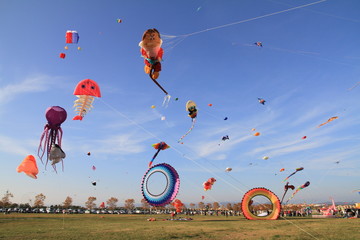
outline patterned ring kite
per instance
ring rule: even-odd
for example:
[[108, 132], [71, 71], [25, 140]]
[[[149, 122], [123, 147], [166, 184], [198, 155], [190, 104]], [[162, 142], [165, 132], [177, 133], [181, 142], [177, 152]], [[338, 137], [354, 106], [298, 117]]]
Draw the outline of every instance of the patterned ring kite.
[[[143, 177], [141, 187], [143, 196], [148, 203], [153, 206], [164, 206], [169, 203], [175, 199], [179, 189], [180, 183], [179, 175], [175, 169], [170, 165], [165, 163], [161, 163], [153, 166], [147, 170]], [[166, 186], [164, 190], [160, 193], [156, 194], [149, 191], [148, 183], [149, 179], [156, 172], [161, 173], [165, 176], [166, 180]]]
[[[280, 215], [281, 207], [280, 201], [276, 195], [272, 192], [269, 190], [265, 188], [254, 188], [245, 193], [245, 194], [242, 200], [241, 207], [244, 215], [247, 219], [252, 220], [274, 220], [278, 219], [279, 215]], [[258, 216], [252, 213], [250, 209], [251, 203], [252, 203], [252, 199], [257, 196], [263, 196], [270, 200], [271, 204], [272, 204], [272, 208], [269, 214], [265, 216]]]

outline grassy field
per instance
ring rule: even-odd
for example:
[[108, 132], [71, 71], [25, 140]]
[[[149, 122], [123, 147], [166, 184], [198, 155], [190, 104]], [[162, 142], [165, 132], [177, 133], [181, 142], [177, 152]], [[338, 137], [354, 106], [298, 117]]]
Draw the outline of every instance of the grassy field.
[[[347, 240], [356, 239], [360, 239], [360, 233], [359, 229], [360, 219], [323, 219], [301, 218], [292, 218], [268, 221], [253, 221], [247, 220], [242, 217], [206, 216], [193, 216], [193, 221], [168, 221], [162, 220], [170, 217], [166, 215], [112, 215], [78, 214], [69, 215], [65, 214], [10, 214], [8, 215], [0, 215], [0, 239], [10, 239], [14, 240], [21, 239], [28, 240], [67, 239], [85, 239], [89, 240], [94, 239], [98, 240], [103, 239], [145, 239], [149, 240], [154, 239], [233, 239], [297, 239], [301, 240], [310, 239], [342, 239]], [[151, 222], [146, 220], [151, 217], [155, 217], [156, 221]]]

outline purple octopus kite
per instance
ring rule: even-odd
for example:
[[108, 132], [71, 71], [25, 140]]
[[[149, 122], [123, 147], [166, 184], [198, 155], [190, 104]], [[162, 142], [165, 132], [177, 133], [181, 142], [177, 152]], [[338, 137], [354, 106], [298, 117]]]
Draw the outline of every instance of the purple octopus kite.
[[[61, 107], [57, 106], [53, 106], [46, 109], [45, 115], [48, 122], [45, 126], [42, 134], [40, 140], [38, 151], [38, 155], [43, 163], [42, 159], [44, 156], [45, 152], [47, 153], [46, 158], [46, 166], [50, 158], [52, 166], [56, 172], [56, 168], [55, 164], [61, 161], [65, 158], [65, 154], [61, 148], [61, 143], [63, 132], [61, 128], [61, 124], [66, 120], [67, 114], [66, 110]], [[62, 163], [62, 169], [63, 167], [63, 161]]]

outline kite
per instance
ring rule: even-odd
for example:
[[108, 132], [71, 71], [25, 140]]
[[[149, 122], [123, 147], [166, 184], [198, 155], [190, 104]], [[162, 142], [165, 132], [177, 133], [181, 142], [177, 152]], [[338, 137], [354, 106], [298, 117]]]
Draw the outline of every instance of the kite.
[[86, 154], [89, 156], [92, 154], [89, 152]]
[[79, 36], [77, 32], [78, 31], [68, 30], [66, 33], [65, 37], [66, 39], [66, 43], [73, 44], [77, 44], [79, 40]]
[[307, 137], [308, 136], [303, 136], [302, 139], [306, 139]]
[[260, 136], [260, 132], [257, 132], [252, 135], [254, 136]]
[[285, 170], [285, 168], [281, 168], [280, 171], [281, 172]]
[[228, 117], [225, 117], [224, 120], [228, 120]]
[[319, 125], [318, 127], [320, 127], [336, 119], [338, 119], [338, 116], [334, 116], [334, 117], [329, 118], [327, 121]]
[[78, 112], [78, 115], [73, 118], [73, 120], [82, 120], [83, 118], [86, 114], [88, 112], [93, 108], [92, 104], [94, 100], [94, 96], [100, 98], [101, 96], [100, 89], [97, 83], [94, 81], [90, 79], [87, 79], [80, 81], [75, 88], [74, 93], [72, 93], [78, 97], [78, 99], [74, 101], [74, 107], [76, 112]]
[[92, 185], [95, 186], [96, 186], [97, 182], [96, 184], [96, 181], [92, 181]]
[[280, 204], [281, 204], [289, 188], [292, 190], [296, 189], [295, 188], [293, 185], [289, 185], [289, 183], [288, 181], [284, 187], [284, 193], [282, 198], [280, 202]]
[[189, 111], [188, 117], [189, 116], [192, 120], [192, 125], [188, 131], [178, 140], [178, 143], [180, 143], [182, 139], [190, 133], [194, 127], [195, 123], [196, 123], [197, 111], [197, 106], [195, 102], [191, 100], [189, 100], [186, 104], [186, 110]]
[[122, 20], [121, 19], [117, 19], [117, 23], [122, 23]]
[[356, 189], [358, 190], [353, 190], [353, 192], [358, 192], [360, 195], [360, 189]]
[[66, 55], [65, 53], [60, 53], [59, 57], [63, 59], [67, 56]]
[[216, 179], [214, 178], [210, 178], [205, 182], [203, 183], [204, 191], [211, 190], [212, 186], [216, 181]]
[[99, 206], [99, 208], [105, 208], [105, 203], [103, 201]]
[[202, 200], [204, 200], [205, 196], [202, 196]]
[[93, 170], [94, 170], [95, 172], [96, 168], [93, 164], [92, 169]]
[[157, 106], [154, 105], [152, 105], [151, 108], [153, 109]]
[[305, 168], [301, 167], [300, 168], [296, 168], [296, 171], [292, 173], [286, 178], [282, 181], [284, 182], [290, 178], [292, 176], [298, 172], [299, 171], [301, 171]]
[[208, 104], [209, 107], [213, 106], [211, 105], [213, 104]]
[[254, 43], [256, 46], [263, 47], [262, 42], [258, 42], [260, 41]]
[[174, 202], [171, 203], [171, 206], [172, 204], [175, 208], [177, 213], [180, 213], [182, 209], [182, 207], [185, 205], [180, 201], [182, 200], [176, 199], [175, 198]]
[[59, 145], [54, 143], [55, 144], [52, 144], [49, 155], [49, 159], [52, 161], [51, 163], [54, 169], [56, 170], [55, 164], [60, 162], [61, 160], [62, 164], [62, 169], [63, 167], [63, 163], [62, 161], [66, 156], [65, 152], [63, 151]]
[[162, 41], [159, 31], [154, 28], [153, 29], [149, 29], [145, 31], [142, 37], [142, 41], [139, 43], [140, 49], [141, 54], [144, 59], [145, 64], [144, 69], [145, 73], [148, 74], [153, 81], [166, 95], [164, 99], [164, 104], [170, 100], [170, 96], [166, 90], [155, 80], [159, 77], [159, 73], [161, 70], [161, 65], [162, 57], [164, 52], [161, 47]]
[[[281, 206], [280, 201], [276, 195], [271, 191], [265, 188], [254, 188], [245, 193], [243, 197], [241, 204], [241, 208], [245, 218], [249, 220], [275, 220], [279, 218], [281, 210]], [[253, 199], [258, 196], [262, 196], [268, 199], [271, 203], [271, 208], [268, 215], [263, 216], [255, 215], [251, 206], [253, 202], [252, 198]]]
[[47, 154], [46, 161], [46, 166], [50, 158], [54, 169], [56, 171], [55, 163], [61, 161], [65, 157], [65, 153], [61, 150], [61, 144], [63, 132], [61, 128], [61, 124], [66, 120], [67, 114], [66, 110], [61, 107], [57, 106], [54, 106], [47, 108], [45, 112], [45, 116], [48, 122], [45, 126], [42, 134], [40, 138], [40, 143], [38, 149], [38, 155], [41, 161], [46, 151]]
[[287, 201], [286, 203], [293, 198], [296, 193], [301, 190], [309, 186], [310, 184], [310, 183], [308, 180], [307, 182], [297, 188], [296, 190], [292, 195]]
[[264, 160], [268, 160], [270, 158], [268, 156], [264, 156], [263, 159]]
[[229, 140], [229, 136], [227, 135], [226, 135], [222, 137], [222, 141], [224, 141]]
[[[147, 170], [143, 177], [141, 185], [142, 194], [145, 200], [152, 206], [164, 206], [174, 200], [178, 192], [180, 185], [180, 181], [179, 176], [176, 170], [170, 165], [165, 163], [161, 163], [153, 166]], [[164, 175], [166, 179], [166, 185], [164, 190], [157, 192], [150, 192], [149, 187], [149, 180], [152, 175], [153, 177], [155, 173], [160, 173]]]
[[258, 98], [259, 103], [263, 105], [265, 105], [265, 101], [266, 102], [264, 99], [260, 98]]
[[29, 155], [25, 157], [25, 158], [17, 168], [18, 169], [16, 169], [18, 173], [23, 172], [27, 175], [32, 178], [37, 179], [38, 169], [35, 157], [33, 155]]
[[228, 167], [224, 170], [227, 172], [233, 171], [232, 170], [232, 168], [230, 167]]
[[156, 150], [157, 148], [157, 152], [154, 155], [150, 162], [149, 163], [148, 167], [150, 168], [154, 160], [157, 156], [160, 151], [161, 150], [165, 150], [171, 147], [164, 142], [160, 142], [152, 145]]

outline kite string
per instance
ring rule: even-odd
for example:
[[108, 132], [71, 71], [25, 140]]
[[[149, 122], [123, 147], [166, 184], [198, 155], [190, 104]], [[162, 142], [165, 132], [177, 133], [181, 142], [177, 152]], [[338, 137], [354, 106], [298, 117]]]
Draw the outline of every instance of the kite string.
[[210, 31], [218, 29], [223, 28], [234, 25], [259, 19], [275, 15], [286, 12], [294, 10], [321, 3], [326, 1], [328, 0], [321, 0], [316, 2], [315, 2], [298, 6], [272, 13], [267, 14], [260, 16], [247, 19], [231, 23], [222, 25], [195, 32], [187, 34], [181, 35], [179, 36], [183, 37], [186, 37], [209, 31]]

